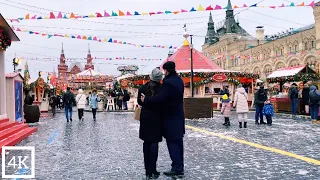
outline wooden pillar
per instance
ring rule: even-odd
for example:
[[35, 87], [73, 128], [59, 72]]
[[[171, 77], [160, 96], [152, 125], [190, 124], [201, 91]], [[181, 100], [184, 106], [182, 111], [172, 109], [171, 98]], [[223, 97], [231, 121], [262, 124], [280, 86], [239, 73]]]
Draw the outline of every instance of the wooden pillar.
[[5, 68], [5, 51], [1, 50], [0, 51], [0, 103], [0, 117], [5, 118], [7, 117], [6, 100], [6, 85]]

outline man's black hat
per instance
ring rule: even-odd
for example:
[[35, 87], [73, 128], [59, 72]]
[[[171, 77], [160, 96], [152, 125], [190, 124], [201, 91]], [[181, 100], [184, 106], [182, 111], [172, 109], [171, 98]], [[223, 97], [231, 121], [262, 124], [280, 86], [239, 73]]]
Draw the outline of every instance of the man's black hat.
[[167, 61], [167, 62], [163, 64], [163, 69], [168, 70], [175, 70], [175, 63], [171, 61]]

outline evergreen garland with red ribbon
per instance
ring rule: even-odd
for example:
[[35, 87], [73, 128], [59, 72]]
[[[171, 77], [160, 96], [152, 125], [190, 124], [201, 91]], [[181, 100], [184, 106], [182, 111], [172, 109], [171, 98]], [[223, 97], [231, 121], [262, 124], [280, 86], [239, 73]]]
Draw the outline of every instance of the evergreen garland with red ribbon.
[[6, 50], [7, 48], [11, 46], [11, 40], [8, 34], [2, 29], [0, 29], [0, 47], [2, 50]]

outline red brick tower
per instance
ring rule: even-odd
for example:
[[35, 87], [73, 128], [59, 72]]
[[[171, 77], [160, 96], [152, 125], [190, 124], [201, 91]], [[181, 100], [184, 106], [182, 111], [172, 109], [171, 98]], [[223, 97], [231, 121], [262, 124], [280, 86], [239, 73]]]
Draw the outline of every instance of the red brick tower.
[[94, 65], [92, 63], [92, 59], [90, 50], [90, 46], [88, 43], [88, 51], [87, 58], [87, 62], [85, 66], [85, 70], [89, 69], [91, 69], [89, 68], [94, 69]]
[[63, 46], [63, 42], [62, 44], [62, 48], [60, 58], [60, 64], [58, 66], [58, 75], [61, 76], [66, 76], [67, 74], [68, 67], [65, 63], [65, 58]]

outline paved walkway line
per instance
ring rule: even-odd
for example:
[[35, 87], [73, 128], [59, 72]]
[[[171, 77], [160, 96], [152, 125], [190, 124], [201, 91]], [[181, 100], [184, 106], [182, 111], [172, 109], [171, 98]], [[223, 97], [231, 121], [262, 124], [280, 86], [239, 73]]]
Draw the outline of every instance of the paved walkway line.
[[270, 147], [258, 144], [235, 138], [228, 136], [223, 135], [218, 133], [216, 133], [202, 129], [195, 127], [187, 125], [186, 124], [186, 128], [192, 129], [192, 130], [203, 133], [209, 135], [215, 136], [220, 138], [230, 140], [239, 143], [251, 146], [257, 148], [269, 151], [283, 155], [291, 157], [297, 159], [320, 166], [320, 161], [315, 159], [310, 158], [299, 155], [286, 151]]

